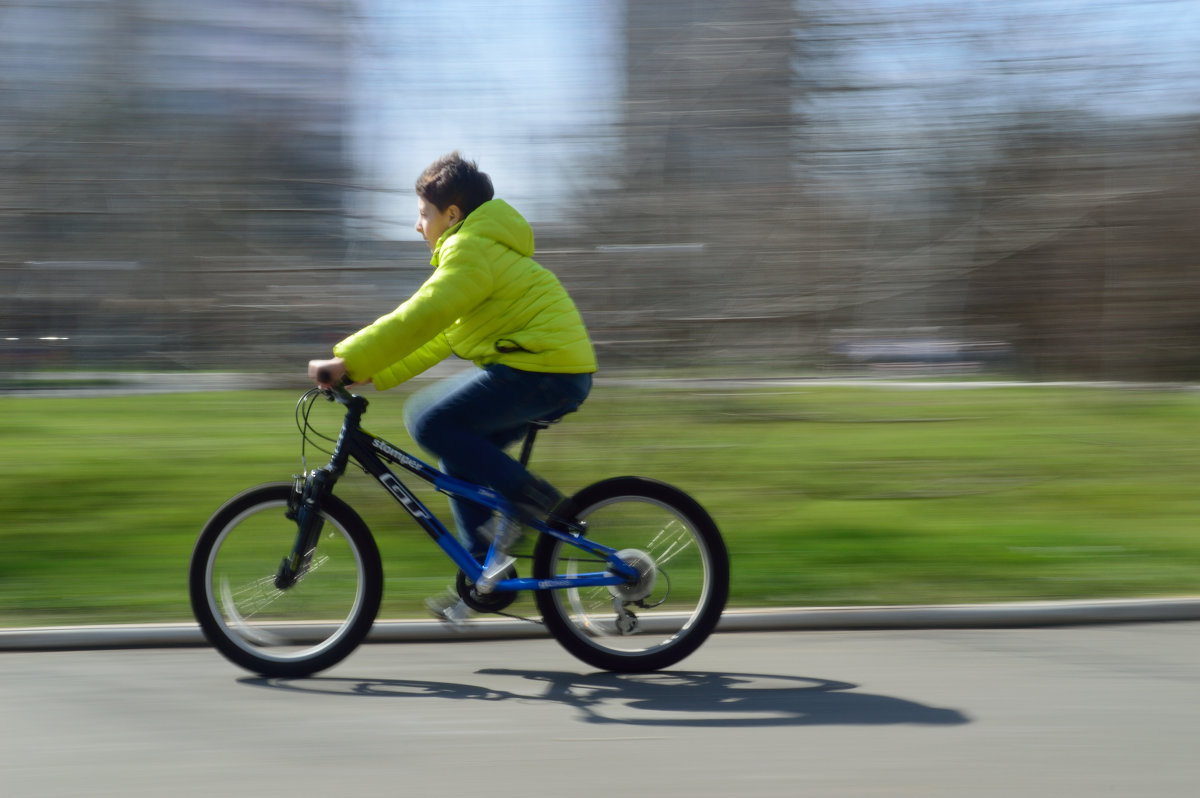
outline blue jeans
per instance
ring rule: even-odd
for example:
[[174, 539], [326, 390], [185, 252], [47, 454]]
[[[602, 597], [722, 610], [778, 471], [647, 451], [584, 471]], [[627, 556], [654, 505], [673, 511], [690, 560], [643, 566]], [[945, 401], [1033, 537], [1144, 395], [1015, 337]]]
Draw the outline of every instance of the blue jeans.
[[[527, 372], [496, 364], [446, 379], [414, 395], [405, 406], [405, 424], [411, 436], [420, 446], [439, 457], [442, 470], [455, 477], [491, 488], [513, 501], [519, 500], [538, 479], [503, 450], [523, 438], [530, 420], [555, 419], [578, 409], [591, 390], [592, 374], [560, 374]], [[473, 533], [489, 520], [492, 512], [469, 501], [451, 499], [451, 508], [462, 544], [477, 554], [486, 547]]]

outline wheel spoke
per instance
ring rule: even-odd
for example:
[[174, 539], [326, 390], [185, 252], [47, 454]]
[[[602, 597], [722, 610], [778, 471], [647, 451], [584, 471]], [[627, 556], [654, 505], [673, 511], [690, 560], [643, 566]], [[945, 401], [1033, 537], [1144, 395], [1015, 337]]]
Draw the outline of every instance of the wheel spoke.
[[[695, 544], [685, 526], [677, 520], [672, 520], [669, 525], [660, 532], [649, 544], [648, 551], [653, 555], [658, 565], [662, 566], [679, 554]], [[664, 547], [661, 553], [655, 552], [660, 541]]]
[[275, 577], [271, 575], [251, 582], [234, 591], [229, 586], [229, 580], [223, 576], [221, 580], [221, 605], [230, 612], [236, 613], [243, 619], [253, 617], [284, 595], [284, 591], [274, 587]]

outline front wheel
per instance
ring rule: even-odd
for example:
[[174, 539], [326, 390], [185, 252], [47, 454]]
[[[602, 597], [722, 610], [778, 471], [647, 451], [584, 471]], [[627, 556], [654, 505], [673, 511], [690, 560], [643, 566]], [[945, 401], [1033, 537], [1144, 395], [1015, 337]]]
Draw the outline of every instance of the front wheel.
[[[673, 486], [638, 477], [622, 477], [599, 482], [579, 492], [570, 501], [569, 512], [587, 525], [587, 538], [612, 548], [641, 575], [634, 583], [613, 586], [544, 590], [536, 593], [537, 604], [548, 630], [569, 652], [597, 669], [626, 672], [654, 671], [674, 664], [694, 652], [714, 630], [729, 594], [729, 562], [726, 548], [714, 521], [697, 502]], [[534, 576], [542, 580], [604, 570], [604, 563], [596, 557], [549, 535], [542, 535], [534, 551]]]
[[290, 586], [278, 587], [275, 580], [281, 561], [291, 553], [297, 536], [297, 522], [286, 517], [293, 484], [279, 483], [256, 487], [230, 500], [205, 524], [194, 547], [189, 574], [189, 590], [193, 611], [207, 639], [229, 660], [255, 673], [275, 677], [303, 677], [332, 666], [356, 649], [371, 628], [381, 602], [383, 578], [378, 548], [362, 519], [346, 504], [332, 495], [324, 499], [321, 514], [324, 522], [318, 542], [299, 577]]

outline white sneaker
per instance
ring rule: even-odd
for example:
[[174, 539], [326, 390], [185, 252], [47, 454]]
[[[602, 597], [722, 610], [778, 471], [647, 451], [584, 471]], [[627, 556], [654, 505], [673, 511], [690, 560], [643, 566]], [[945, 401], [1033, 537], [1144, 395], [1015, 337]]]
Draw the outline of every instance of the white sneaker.
[[476, 530], [478, 537], [489, 544], [495, 543], [498, 549], [505, 554], [510, 552], [524, 536], [524, 529], [520, 522], [514, 519], [503, 515], [497, 514]]
[[456, 595], [449, 594], [445, 596], [428, 598], [424, 601], [427, 609], [453, 631], [462, 631], [467, 625], [473, 613], [466, 603]]

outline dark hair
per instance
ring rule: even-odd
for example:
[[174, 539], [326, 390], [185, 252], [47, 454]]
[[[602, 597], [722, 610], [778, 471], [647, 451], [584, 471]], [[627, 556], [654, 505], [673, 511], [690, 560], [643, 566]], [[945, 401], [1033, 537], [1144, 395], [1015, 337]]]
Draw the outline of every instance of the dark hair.
[[416, 194], [436, 206], [442, 212], [452, 205], [457, 205], [465, 217], [494, 196], [493, 184], [487, 174], [479, 171], [474, 162], [464, 160], [459, 152], [455, 151], [438, 159], [424, 170], [416, 182]]

